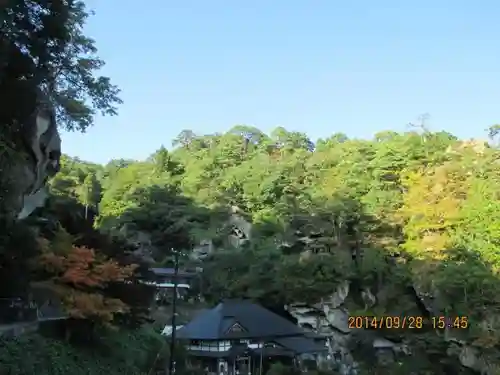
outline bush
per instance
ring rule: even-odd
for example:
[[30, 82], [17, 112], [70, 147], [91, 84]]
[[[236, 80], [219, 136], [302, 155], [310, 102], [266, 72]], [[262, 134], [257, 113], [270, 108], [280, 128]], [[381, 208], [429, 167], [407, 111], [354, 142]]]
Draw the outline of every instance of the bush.
[[[134, 331], [120, 331], [109, 333], [103, 338], [102, 344], [90, 350], [77, 349], [62, 341], [41, 336], [37, 334], [24, 336], [13, 339], [0, 338], [0, 374], [5, 375], [97, 375], [145, 375], [153, 365], [158, 354], [165, 359], [166, 346], [162, 337], [147, 328]], [[159, 364], [164, 363], [161, 358], [156, 362]]]
[[295, 375], [301, 374], [299, 370], [290, 366], [287, 366], [279, 362], [273, 363], [266, 373], [266, 375]]

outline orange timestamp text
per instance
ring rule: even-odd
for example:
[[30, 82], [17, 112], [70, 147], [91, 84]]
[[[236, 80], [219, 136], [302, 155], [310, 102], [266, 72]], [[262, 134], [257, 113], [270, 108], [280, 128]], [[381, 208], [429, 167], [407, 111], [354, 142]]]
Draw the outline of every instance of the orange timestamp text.
[[420, 316], [350, 316], [348, 319], [348, 323], [349, 329], [421, 329], [424, 325], [424, 319]]
[[439, 316], [428, 319], [421, 316], [350, 316], [348, 319], [348, 325], [349, 329], [420, 329], [424, 328], [441, 329], [453, 328], [458, 329], [465, 329], [469, 326], [468, 317], [464, 316], [453, 317]]
[[437, 316], [431, 318], [432, 329], [448, 329], [452, 328], [457, 329], [467, 329], [469, 326], [469, 321], [467, 316], [459, 316], [451, 317], [441, 316]]

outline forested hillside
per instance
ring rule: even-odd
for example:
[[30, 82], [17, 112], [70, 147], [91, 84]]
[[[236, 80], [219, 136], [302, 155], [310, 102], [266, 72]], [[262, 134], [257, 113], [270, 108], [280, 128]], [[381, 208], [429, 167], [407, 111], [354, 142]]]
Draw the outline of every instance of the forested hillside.
[[[393, 340], [406, 343], [412, 349], [412, 356], [400, 359], [390, 373], [410, 374], [409, 370], [435, 374], [466, 371], [457, 358], [464, 345], [479, 356], [472, 367], [478, 368], [478, 361], [491, 367], [498, 362], [499, 328], [500, 207], [498, 149], [484, 142], [459, 140], [446, 132], [412, 131], [404, 133], [380, 132], [372, 140], [350, 139], [343, 134], [335, 134], [314, 144], [306, 135], [280, 128], [267, 135], [253, 127], [237, 126], [225, 134], [196, 135], [186, 129], [175, 139], [173, 152], [162, 147], [146, 161], [115, 160], [104, 166], [93, 165], [69, 158], [64, 158], [63, 169], [51, 182], [53, 194], [74, 196], [95, 215], [95, 228], [143, 248], [143, 254], [161, 263], [171, 248], [190, 250], [202, 241], [211, 240], [216, 250], [204, 261], [203, 295], [211, 302], [226, 297], [249, 297], [267, 305], [282, 306], [298, 303], [314, 304], [331, 295], [342, 283], [349, 282], [350, 290], [346, 303], [350, 315], [422, 316], [429, 319], [427, 329], [385, 330]], [[253, 225], [246, 242], [236, 248], [227, 240], [229, 207], [236, 208]], [[457, 317], [463, 322], [450, 329], [431, 329], [431, 318]], [[353, 352], [361, 362], [370, 362], [367, 352], [360, 349]]]
[[[99, 74], [105, 62], [99, 58], [94, 40], [84, 34], [84, 24], [91, 13], [82, 1], [7, 1], [0, 10], [0, 128], [0, 375], [128, 375], [149, 374], [165, 369], [166, 341], [150, 318], [154, 290], [141, 281], [149, 279], [148, 266], [171, 264], [173, 248], [188, 253], [181, 266], [204, 269], [194, 290], [207, 305], [229, 297], [250, 298], [300, 323], [300, 311], [315, 311], [322, 323], [306, 327], [328, 336], [330, 373], [370, 375], [500, 374], [500, 172], [498, 140], [500, 125], [489, 128], [490, 143], [460, 140], [450, 134], [416, 127], [405, 133], [382, 131], [372, 139], [350, 139], [340, 132], [315, 142], [305, 134], [279, 127], [268, 135], [253, 127], [240, 125], [223, 134], [197, 134], [184, 129], [168, 149], [162, 146], [146, 160], [116, 159], [102, 166], [69, 156], [73, 150], [62, 150], [58, 129], [83, 132], [93, 125], [96, 115], [116, 115], [121, 93], [108, 77]], [[361, 318], [353, 330], [341, 326], [348, 317], [393, 317], [391, 329]], [[380, 361], [381, 351], [391, 352], [390, 360]]]

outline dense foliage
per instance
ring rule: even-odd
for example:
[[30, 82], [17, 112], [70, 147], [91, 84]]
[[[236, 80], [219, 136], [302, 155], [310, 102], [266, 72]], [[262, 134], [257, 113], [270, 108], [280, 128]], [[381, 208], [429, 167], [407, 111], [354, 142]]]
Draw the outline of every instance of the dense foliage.
[[[15, 172], [32, 167], [31, 143], [34, 136], [34, 114], [47, 104], [55, 109], [57, 124], [67, 130], [85, 131], [93, 122], [95, 115], [115, 115], [120, 100], [118, 88], [111, 83], [109, 78], [98, 74], [104, 63], [98, 56], [94, 41], [83, 34], [83, 25], [90, 14], [83, 1], [32, 1], [6, 0], [0, 8], [0, 138], [0, 275], [2, 283], [0, 290], [1, 313], [0, 374], [122, 373], [136, 374], [149, 372], [155, 356], [163, 342], [158, 334], [145, 336], [142, 331], [130, 331], [122, 328], [140, 324], [151, 293], [143, 293], [147, 298], [128, 297], [136, 288], [140, 270], [131, 260], [125, 260], [126, 248], [102, 235], [92, 228], [92, 204], [99, 193], [90, 189], [97, 183], [93, 175], [86, 176], [83, 187], [74, 192], [84, 204], [79, 204], [72, 194], [54, 195], [42, 216], [36, 215], [24, 222], [15, 222], [11, 210], [15, 205], [10, 200], [25, 192], [17, 190], [16, 178], [24, 179]], [[8, 338], [10, 329], [3, 318], [19, 321], [36, 316], [25, 314], [25, 310], [31, 311], [34, 300], [40, 304], [43, 319], [66, 314], [70, 317], [44, 326], [53, 337], [29, 336], [14, 340]], [[105, 351], [103, 345], [110, 340], [110, 332], [101, 328], [105, 324], [120, 324], [120, 340], [125, 340], [128, 351], [116, 341], [107, 359], [101, 350], [92, 354], [73, 347], [84, 336]], [[55, 292], [63, 306], [53, 306], [51, 297], [41, 290]], [[60, 333], [65, 333], [66, 341], [61, 341]], [[30, 360], [26, 360], [26, 353], [30, 353]]]
[[104, 323], [109, 323], [113, 321], [114, 314], [128, 312], [128, 306], [119, 299], [109, 297], [99, 292], [111, 283], [121, 283], [131, 278], [137, 266], [133, 265], [122, 266], [115, 261], [109, 260], [102, 256], [98, 256], [94, 250], [81, 247], [72, 246], [67, 249], [58, 249], [49, 243], [42, 248], [42, 253], [36, 261], [38, 267], [46, 276], [46, 280], [36, 283], [38, 287], [42, 286], [54, 292], [62, 302], [69, 317], [76, 319], [95, 319]]
[[163, 363], [166, 347], [160, 334], [144, 329], [133, 332], [121, 332], [109, 333], [101, 339], [99, 346], [84, 349], [72, 347], [58, 340], [37, 335], [31, 335], [23, 336], [14, 340], [10, 339], [0, 339], [0, 361], [2, 374], [9, 375], [30, 375], [34, 374], [47, 375], [64, 375], [70, 373], [76, 375], [98, 374], [121, 375], [144, 375], [149, 373], [157, 355], [161, 355], [159, 363]]
[[120, 103], [118, 88], [110, 83], [110, 78], [95, 74], [105, 63], [98, 58], [94, 40], [84, 35], [83, 28], [89, 13], [83, 2], [78, 0], [32, 1], [6, 0], [2, 5], [0, 12], [0, 97], [3, 104], [0, 113], [1, 126], [16, 126], [16, 121], [21, 123], [32, 114], [36, 102], [33, 96], [37, 89], [42, 89], [55, 105], [58, 123], [70, 130], [84, 130], [91, 125], [96, 114], [116, 115], [116, 105]]
[[[200, 136], [184, 130], [175, 141], [176, 147], [171, 153], [162, 147], [146, 161], [114, 161], [105, 166], [93, 166], [65, 157], [65, 167], [52, 183], [55, 193], [70, 195], [97, 210], [96, 226], [102, 231], [147, 249], [152, 257], [161, 263], [171, 248], [189, 250], [202, 241], [211, 240], [216, 250], [203, 262], [204, 272], [201, 292], [212, 302], [227, 297], [250, 297], [268, 305], [281, 305], [297, 302], [315, 303], [331, 294], [341, 282], [348, 280], [352, 288], [347, 303], [352, 313], [384, 315], [468, 316], [468, 329], [448, 332], [481, 349], [484, 356], [497, 360], [499, 340], [498, 312], [500, 308], [498, 271], [500, 264], [498, 216], [499, 156], [498, 149], [480, 141], [462, 141], [445, 132], [413, 131], [405, 133], [381, 132], [371, 140], [349, 139], [344, 134], [336, 134], [313, 145], [306, 135], [278, 128], [269, 136], [254, 128], [238, 126], [226, 133]], [[242, 218], [253, 224], [246, 242], [237, 247], [227, 239]], [[431, 330], [422, 336], [403, 331], [398, 337], [426, 347], [435, 347], [436, 333]], [[423, 372], [428, 365], [437, 373], [450, 364], [437, 365], [427, 350], [421, 350], [426, 360], [418, 359]], [[375, 303], [368, 303], [362, 294], [368, 289], [375, 298]], [[438, 345], [436, 351], [445, 356], [446, 346]], [[237, 207], [238, 215], [230, 215], [229, 207]], [[84, 184], [90, 174], [97, 182]], [[87, 185], [87, 195], [78, 191]], [[90, 194], [95, 188], [101, 195]]]
[[[381, 373], [464, 373], [464, 369], [448, 358], [449, 345], [444, 342], [452, 337], [478, 350], [485, 362], [499, 363], [500, 343], [500, 254], [500, 177], [497, 124], [488, 129], [492, 143], [459, 140], [449, 133], [424, 130], [401, 133], [383, 131], [370, 140], [350, 139], [341, 132], [313, 143], [305, 134], [278, 128], [268, 135], [253, 127], [240, 125], [223, 134], [198, 135], [184, 129], [174, 141], [172, 152], [162, 147], [145, 161], [118, 159], [102, 166], [63, 156], [60, 173], [50, 181], [51, 196], [46, 206], [24, 223], [11, 223], [0, 217], [0, 297], [26, 297], [33, 287], [43, 285], [57, 294], [69, 319], [61, 323], [67, 341], [30, 336], [0, 342], [0, 365], [10, 374], [50, 373], [137, 374], [148, 370], [158, 351], [158, 336], [143, 336], [143, 330], [128, 330], [142, 324], [152, 295], [137, 282], [146, 276], [142, 262], [168, 263], [171, 249], [190, 251], [205, 243], [213, 251], [202, 263], [204, 270], [199, 291], [211, 303], [225, 297], [248, 297], [274, 307], [300, 302], [312, 304], [329, 297], [339, 286], [348, 282], [351, 289], [346, 303], [351, 314], [467, 317], [467, 328], [443, 333], [432, 330], [389, 332], [394, 340], [404, 340], [412, 349], [412, 358], [399, 361], [394, 369], [382, 368]], [[94, 41], [83, 34], [83, 25], [89, 14], [82, 1], [6, 1], [0, 12], [0, 124], [0, 157], [3, 164], [16, 149], [22, 148], [18, 129], [33, 112], [41, 89], [55, 106], [59, 125], [67, 129], [86, 131], [96, 114], [115, 115], [119, 89], [97, 73], [104, 63], [98, 57]], [[70, 345], [83, 336], [103, 350], [108, 344], [109, 356], [92, 357]], [[365, 367], [378, 370], [361, 336], [355, 351]], [[120, 326], [110, 345], [110, 331], [98, 338], [99, 327]], [[24, 353], [36, 353], [30, 361], [20, 359]]]

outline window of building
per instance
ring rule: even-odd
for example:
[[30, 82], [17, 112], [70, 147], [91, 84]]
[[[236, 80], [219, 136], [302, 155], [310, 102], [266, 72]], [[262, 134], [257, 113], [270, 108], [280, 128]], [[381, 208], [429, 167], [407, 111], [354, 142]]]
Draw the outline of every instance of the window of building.
[[231, 347], [231, 342], [229, 341], [220, 341], [219, 344], [219, 350], [222, 351], [226, 351], [230, 349]]

